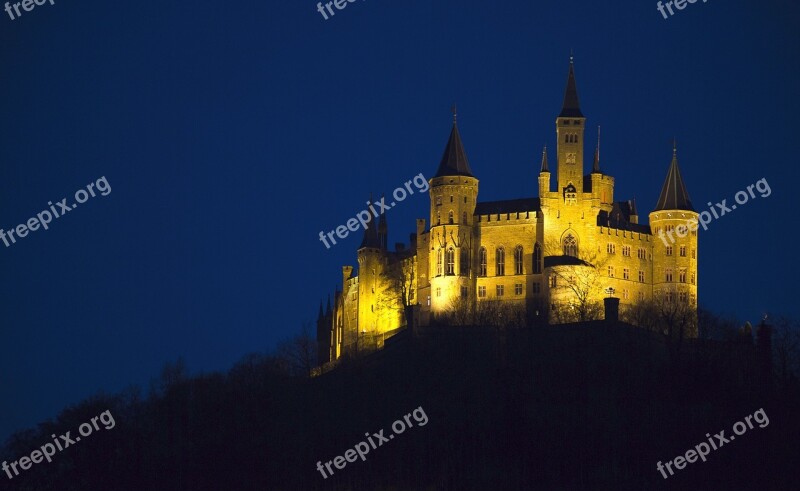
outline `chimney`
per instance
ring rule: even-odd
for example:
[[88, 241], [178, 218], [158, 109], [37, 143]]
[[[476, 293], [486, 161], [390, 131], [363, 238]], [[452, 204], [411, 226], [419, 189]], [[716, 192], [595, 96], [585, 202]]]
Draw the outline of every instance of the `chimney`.
[[619, 298], [613, 297], [604, 297], [605, 319], [608, 322], [618, 322], [619, 318]]

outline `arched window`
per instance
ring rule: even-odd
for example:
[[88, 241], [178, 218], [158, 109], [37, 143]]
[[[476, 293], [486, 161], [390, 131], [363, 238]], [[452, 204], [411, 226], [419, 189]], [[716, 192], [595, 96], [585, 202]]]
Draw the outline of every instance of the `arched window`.
[[460, 275], [465, 276], [469, 276], [469, 250], [462, 246], [460, 256]]
[[446, 254], [446, 275], [455, 275], [455, 252], [452, 247], [447, 249]]
[[437, 261], [436, 274], [437, 276], [441, 276], [443, 271], [442, 256], [442, 249], [437, 250]]
[[483, 277], [487, 277], [487, 250], [483, 247], [481, 247], [479, 253], [479, 276]]
[[534, 247], [533, 258], [533, 274], [542, 274], [542, 250], [540, 244], [536, 243]]
[[523, 250], [522, 246], [516, 246], [514, 253], [514, 266], [516, 275], [523, 275]]
[[441, 212], [437, 210], [436, 215], [436, 224], [439, 225], [441, 224]]
[[564, 237], [562, 244], [563, 248], [563, 254], [569, 256], [578, 257], [578, 246], [577, 242], [575, 238], [572, 234], [569, 234]]
[[454, 214], [452, 210], [448, 212], [448, 222], [449, 224], [453, 224], [454, 222]]
[[496, 248], [496, 276], [504, 276], [505, 253], [503, 247]]

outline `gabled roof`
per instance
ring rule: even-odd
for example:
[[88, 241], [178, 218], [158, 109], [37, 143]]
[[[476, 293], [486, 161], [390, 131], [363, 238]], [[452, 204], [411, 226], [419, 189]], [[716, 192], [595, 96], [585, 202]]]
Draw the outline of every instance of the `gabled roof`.
[[476, 204], [474, 215], [486, 215], [535, 211], [540, 211], [540, 202], [539, 198], [523, 198], [517, 199], [488, 202], [480, 202]]
[[636, 214], [635, 207], [635, 203], [631, 201], [621, 201], [613, 203], [611, 212], [609, 213], [602, 211], [598, 214], [596, 225], [620, 230], [624, 230], [647, 234], [651, 234], [651, 230], [649, 225], [635, 223], [631, 223], [630, 218], [631, 214]]
[[674, 146], [673, 151], [673, 158], [658, 201], [653, 211], [666, 210], [682, 210], [695, 211], [693, 207], [681, 175], [676, 154], [676, 149]]
[[467, 156], [463, 146], [459, 131], [455, 120], [454, 119], [452, 130], [438, 169], [435, 177], [450, 176], [465, 176], [474, 177], [470, 168]]

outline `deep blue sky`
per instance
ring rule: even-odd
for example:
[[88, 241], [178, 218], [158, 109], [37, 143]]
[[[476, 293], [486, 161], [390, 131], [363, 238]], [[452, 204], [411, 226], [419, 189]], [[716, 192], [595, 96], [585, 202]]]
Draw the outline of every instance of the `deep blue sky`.
[[[387, 194], [417, 173], [433, 176], [450, 130], [450, 104], [458, 102], [461, 133], [484, 201], [534, 195], [542, 144], [555, 148], [554, 121], [562, 100], [570, 49], [574, 49], [579, 93], [588, 124], [603, 126], [602, 165], [616, 179], [618, 200], [635, 196], [644, 217], [655, 203], [670, 161], [672, 137], [678, 137], [681, 168], [691, 196], [698, 206], [727, 198], [765, 176], [773, 195], [754, 200], [717, 221], [700, 238], [700, 302], [709, 308], [750, 320], [769, 310], [798, 316], [794, 238], [798, 124], [798, 5], [788, 0], [698, 2], [664, 21], [651, 0], [578, 2], [566, 0], [496, 2], [455, 0], [357, 1], [326, 22], [312, 0], [214, 2], [205, 0], [153, 3], [56, 0], [12, 20], [0, 15], [0, 227], [7, 230], [104, 175], [113, 189], [8, 248], [0, 245], [2, 316], [0, 323], [0, 437], [49, 417], [98, 390], [117, 391], [131, 384], [146, 385], [164, 363], [184, 356], [192, 372], [226, 369], [247, 352], [267, 350], [315, 319], [319, 301], [341, 282], [341, 264], [354, 264], [359, 235], [325, 251], [317, 232], [334, 228], [362, 209], [370, 192]], [[427, 217], [428, 198], [416, 195], [389, 212], [390, 242], [407, 241], [416, 217]]]

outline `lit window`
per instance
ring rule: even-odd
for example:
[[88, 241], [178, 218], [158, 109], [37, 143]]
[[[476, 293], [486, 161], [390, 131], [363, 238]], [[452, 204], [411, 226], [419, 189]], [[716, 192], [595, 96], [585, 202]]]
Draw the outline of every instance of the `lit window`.
[[577, 257], [578, 253], [577, 242], [575, 238], [572, 234], [569, 234], [563, 238], [563, 253], [568, 256]]
[[624, 268], [623, 271], [623, 279], [628, 280], [630, 279], [629, 270], [628, 268]]
[[616, 253], [615, 252], [615, 244], [610, 243], [608, 244], [607, 245], [607, 253], [612, 254]]
[[496, 249], [496, 276], [504, 276], [504, 266], [505, 256], [504, 249], [501, 247]]
[[515, 285], [515, 295], [522, 295], [523, 291], [523, 285], [520, 283], [516, 284]]
[[452, 247], [446, 250], [446, 275], [455, 275], [455, 252]]
[[487, 297], [486, 296], [486, 287], [484, 286], [479, 286], [478, 289], [478, 297], [481, 298]]
[[479, 253], [479, 259], [480, 263], [479, 268], [479, 276], [483, 277], [487, 277], [487, 253], [486, 249], [482, 247]]
[[499, 298], [500, 297], [504, 295], [504, 285], [497, 285], [496, 288], [496, 294]]
[[516, 246], [514, 255], [515, 273], [517, 275], [523, 275], [523, 250], [522, 246]]
[[540, 244], [536, 243], [534, 247], [533, 260], [533, 274], [541, 274], [542, 270], [542, 250]]
[[442, 256], [443, 252], [440, 248], [437, 252], [436, 274], [437, 276], [441, 276], [443, 271]]

